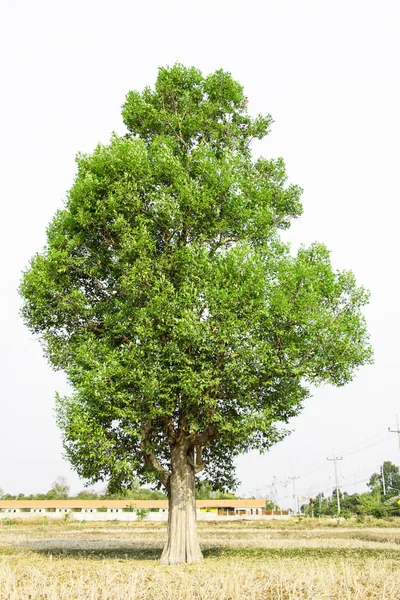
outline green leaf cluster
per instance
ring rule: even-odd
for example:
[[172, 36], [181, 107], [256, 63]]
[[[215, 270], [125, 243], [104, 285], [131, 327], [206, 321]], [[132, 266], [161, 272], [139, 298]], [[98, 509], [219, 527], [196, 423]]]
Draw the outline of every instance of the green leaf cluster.
[[171, 446], [185, 439], [196, 455], [196, 465], [217, 487], [230, 489], [234, 478], [233, 459], [238, 453], [253, 449], [266, 450], [285, 435], [278, 426], [298, 413], [312, 383], [342, 385], [351, 380], [356, 369], [372, 359], [362, 307], [368, 302], [368, 293], [357, 285], [352, 272], [334, 272], [326, 246], [317, 243], [293, 256], [279, 236], [302, 211], [299, 186], [288, 184], [283, 160], [252, 159], [251, 140], [266, 136], [272, 121], [271, 116], [250, 117], [242, 86], [223, 70], [204, 78], [199, 70], [178, 65], [160, 69], [154, 89], [128, 93], [121, 112], [129, 133], [122, 137], [114, 135], [108, 145], [98, 145], [91, 155], [77, 155], [77, 175], [64, 206], [48, 227], [46, 248], [32, 259], [19, 288], [24, 300], [22, 314], [31, 331], [39, 336], [52, 367], [64, 370], [75, 393], [70, 397], [57, 399], [58, 423], [63, 432], [65, 452], [80, 475], [91, 481], [110, 479], [112, 488], [129, 487], [135, 475], [153, 483], [166, 482]]

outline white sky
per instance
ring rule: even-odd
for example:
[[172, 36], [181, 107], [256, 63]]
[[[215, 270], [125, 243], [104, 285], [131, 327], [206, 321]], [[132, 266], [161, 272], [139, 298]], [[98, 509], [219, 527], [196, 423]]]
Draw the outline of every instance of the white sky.
[[[1, 75], [1, 252], [1, 310], [0, 486], [9, 493], [46, 491], [57, 476], [66, 475], [74, 492], [84, 486], [62, 458], [62, 446], [53, 413], [55, 391], [67, 392], [63, 374], [53, 373], [18, 315], [20, 303], [17, 290], [21, 272], [34, 252], [43, 248], [46, 227], [74, 180], [76, 151], [90, 152], [99, 141], [107, 142], [112, 131], [124, 132], [119, 109], [128, 90], [154, 84], [158, 66], [180, 62], [200, 68], [205, 74], [223, 67], [245, 86], [251, 112], [271, 113], [275, 120], [271, 136], [257, 146], [257, 153], [285, 158], [290, 179], [304, 188], [304, 215], [290, 231], [293, 243], [323, 241], [331, 248], [335, 268], [353, 268], [359, 281], [371, 290], [372, 298], [367, 314], [375, 355], [375, 365], [361, 370], [353, 383], [342, 389], [320, 388], [307, 403], [301, 416], [293, 421], [294, 434], [263, 457], [253, 453], [238, 460], [238, 473], [243, 494], [265, 494], [274, 475], [280, 481], [293, 474], [302, 476], [296, 481], [298, 494], [306, 495], [333, 488], [333, 466], [325, 458], [354, 446], [356, 451], [340, 461], [341, 484], [348, 492], [363, 490], [365, 478], [385, 459], [400, 463], [400, 451], [395, 434], [386, 433], [388, 426], [395, 427], [400, 407], [398, 220], [400, 216], [398, 176], [400, 160], [400, 108], [399, 55], [400, 3], [395, 0], [317, 0], [179, 1], [71, 0], [3, 1], [0, 16]], [[290, 489], [278, 487], [282, 502], [291, 504]]]

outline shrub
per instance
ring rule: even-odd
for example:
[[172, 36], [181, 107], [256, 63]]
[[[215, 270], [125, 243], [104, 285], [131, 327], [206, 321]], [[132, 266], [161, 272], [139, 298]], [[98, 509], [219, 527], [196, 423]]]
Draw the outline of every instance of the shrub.
[[360, 514], [361, 515], [358, 515], [356, 520], [358, 524], [359, 523], [364, 523], [365, 521], [364, 515]]
[[387, 510], [385, 506], [381, 505], [377, 505], [373, 507], [371, 511], [371, 515], [376, 518], [379, 519], [385, 518], [387, 515]]
[[135, 509], [137, 520], [142, 521], [146, 519], [148, 515], [149, 511], [148, 509]]

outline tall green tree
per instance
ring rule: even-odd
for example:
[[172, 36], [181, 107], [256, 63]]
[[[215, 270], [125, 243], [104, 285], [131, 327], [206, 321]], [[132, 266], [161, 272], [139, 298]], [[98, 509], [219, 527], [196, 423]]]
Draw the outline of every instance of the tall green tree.
[[46, 499], [52, 499], [56, 500], [67, 499], [69, 496], [70, 488], [65, 477], [58, 477], [56, 481], [52, 485], [51, 489], [49, 490], [45, 496]]
[[178, 65], [160, 69], [154, 89], [128, 93], [121, 113], [129, 133], [77, 158], [78, 173], [63, 208], [48, 227], [46, 248], [33, 258], [20, 287], [24, 302], [22, 314], [31, 331], [39, 336], [52, 367], [64, 370], [75, 393], [70, 397], [57, 399], [58, 420], [67, 456], [79, 474], [92, 482], [108, 479], [112, 488], [129, 487], [134, 476], [164, 486], [169, 496], [168, 539], [162, 557], [162, 563], [196, 562], [202, 558], [196, 534], [195, 476], [202, 470], [217, 489], [233, 489], [235, 456], [251, 449], [265, 450], [285, 436], [276, 423], [284, 423], [299, 412], [311, 385], [327, 383], [340, 386], [350, 381], [356, 369], [372, 359], [362, 309], [369, 297], [350, 271], [334, 272], [327, 248], [319, 243], [302, 249], [294, 256], [278, 236], [302, 211], [299, 186], [288, 184], [283, 159], [252, 158], [251, 141], [267, 136], [272, 120], [270, 116], [250, 117], [242, 86], [222, 69], [204, 78], [199, 70]]
[[385, 492], [385, 497], [389, 498], [396, 495], [400, 494], [400, 468], [390, 461], [384, 461], [379, 473], [373, 473], [367, 485], [372, 491], [377, 490], [381, 493]]

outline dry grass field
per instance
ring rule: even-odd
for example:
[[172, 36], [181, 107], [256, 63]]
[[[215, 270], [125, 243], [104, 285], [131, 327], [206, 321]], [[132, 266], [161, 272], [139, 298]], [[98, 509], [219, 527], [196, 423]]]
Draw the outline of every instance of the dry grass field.
[[400, 522], [370, 522], [366, 524], [345, 523], [338, 526], [336, 522], [312, 520], [281, 522], [199, 522], [199, 530], [205, 558], [200, 565], [161, 567], [158, 560], [166, 535], [166, 524], [149, 522], [123, 523], [95, 523], [32, 520], [28, 522], [0, 522], [0, 600], [286, 600], [375, 599], [400, 600]]

